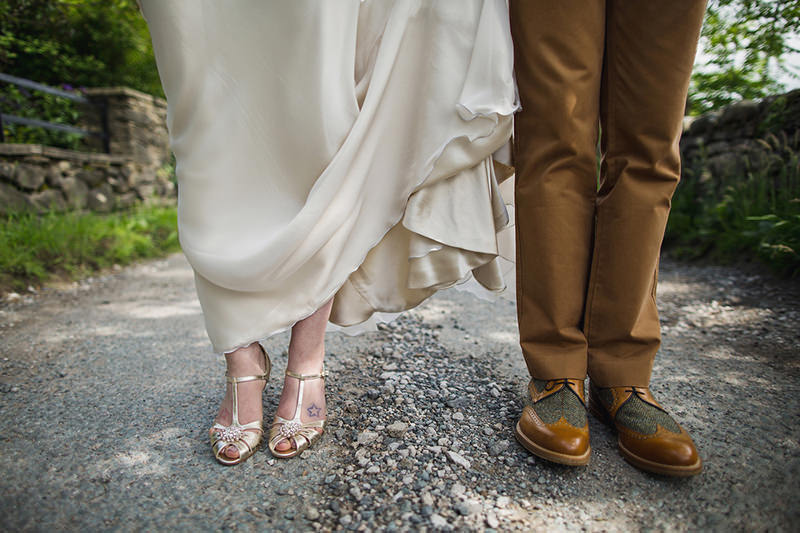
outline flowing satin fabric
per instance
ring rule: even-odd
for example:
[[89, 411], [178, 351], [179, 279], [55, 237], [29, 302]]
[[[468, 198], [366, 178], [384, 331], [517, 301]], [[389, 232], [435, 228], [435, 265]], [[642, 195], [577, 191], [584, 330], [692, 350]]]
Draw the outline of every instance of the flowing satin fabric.
[[472, 277], [489, 290], [503, 290], [498, 233], [509, 234], [509, 219], [497, 183], [509, 175], [508, 168], [494, 163], [491, 155], [508, 141], [517, 104], [513, 75], [513, 56], [505, 0], [294, 0], [290, 1], [144, 0], [142, 7], [151, 32], [160, 75], [168, 101], [168, 128], [177, 163], [180, 242], [192, 266], [209, 336], [216, 351], [229, 351], [287, 328], [335, 297], [331, 321], [341, 325], [359, 324], [376, 312], [396, 312], [415, 306], [437, 290]]

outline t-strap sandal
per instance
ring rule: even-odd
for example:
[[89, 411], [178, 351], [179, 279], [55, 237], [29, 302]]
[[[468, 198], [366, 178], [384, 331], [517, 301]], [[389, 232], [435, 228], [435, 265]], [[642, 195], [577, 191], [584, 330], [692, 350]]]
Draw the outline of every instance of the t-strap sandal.
[[[237, 377], [229, 376], [226, 372], [226, 382], [232, 384], [232, 423], [228, 426], [217, 423], [212, 427], [210, 439], [213, 453], [217, 461], [223, 465], [230, 466], [238, 464], [244, 461], [252, 455], [261, 443], [263, 436], [263, 420], [259, 420], [245, 424], [239, 423], [238, 402], [238, 384], [253, 381], [263, 380], [266, 386], [271, 370], [271, 362], [263, 347], [259, 344], [265, 359], [265, 374]], [[236, 446], [240, 456], [234, 459], [228, 457], [222, 452], [230, 446]]]
[[[303, 423], [301, 417], [304, 388], [305, 381], [315, 379], [326, 379], [327, 373], [323, 365], [322, 373], [307, 375], [297, 374], [287, 369], [285, 375], [299, 380], [299, 385], [296, 412], [293, 419], [289, 420], [275, 414], [275, 421], [270, 430], [270, 438], [267, 446], [274, 457], [287, 459], [299, 455], [321, 437], [322, 431], [316, 431], [324, 429], [326, 419]], [[283, 440], [293, 444], [293, 448], [286, 451], [277, 450], [276, 446]]]

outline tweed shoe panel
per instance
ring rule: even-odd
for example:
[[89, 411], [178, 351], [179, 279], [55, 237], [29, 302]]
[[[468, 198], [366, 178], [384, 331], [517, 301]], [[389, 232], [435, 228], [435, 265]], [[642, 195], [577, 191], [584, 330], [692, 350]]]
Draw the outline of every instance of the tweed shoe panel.
[[583, 404], [575, 393], [567, 387], [562, 387], [559, 391], [538, 401], [529, 405], [533, 408], [539, 418], [546, 424], [556, 424], [562, 417], [572, 426], [579, 428], [586, 426], [587, 422], [586, 410]]
[[644, 401], [633, 393], [630, 397], [618, 410], [615, 417], [615, 421], [620, 425], [644, 435], [651, 435], [656, 433], [659, 426], [673, 433], [681, 433], [681, 428], [668, 413]]

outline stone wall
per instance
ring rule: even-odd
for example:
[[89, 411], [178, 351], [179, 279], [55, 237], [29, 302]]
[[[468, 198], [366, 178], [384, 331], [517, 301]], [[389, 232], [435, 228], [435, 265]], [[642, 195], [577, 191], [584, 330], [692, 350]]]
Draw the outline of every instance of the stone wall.
[[[30, 210], [44, 212], [49, 210], [90, 209], [101, 212], [127, 208], [139, 202], [172, 201], [176, 192], [169, 167], [171, 162], [166, 125], [166, 104], [164, 100], [126, 88], [88, 89], [87, 96], [95, 105], [89, 107], [79, 122], [79, 126], [92, 130], [102, 130], [105, 122], [108, 128], [110, 153], [82, 152], [37, 145], [17, 144], [0, 144], [0, 213]], [[87, 143], [95, 150], [102, 150], [102, 142], [96, 138], [87, 137]]]
[[757, 102], [747, 100], [735, 103], [719, 110], [693, 119], [687, 119], [680, 145], [682, 158], [683, 179], [698, 179], [714, 189], [724, 188], [730, 179], [740, 179], [751, 173], [771, 173], [786, 164], [787, 157], [800, 151], [800, 89], [782, 95], [772, 96]]

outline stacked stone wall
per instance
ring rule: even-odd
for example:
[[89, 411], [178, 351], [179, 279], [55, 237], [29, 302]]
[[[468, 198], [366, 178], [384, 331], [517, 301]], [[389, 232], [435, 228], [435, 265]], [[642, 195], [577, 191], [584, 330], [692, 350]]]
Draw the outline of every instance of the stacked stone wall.
[[[83, 152], [29, 144], [0, 144], [0, 213], [27, 211], [43, 212], [87, 209], [104, 212], [128, 208], [140, 202], [172, 202], [176, 193], [170, 170], [171, 161], [166, 124], [166, 104], [164, 100], [126, 88], [88, 89], [87, 96], [93, 103], [79, 120], [79, 125], [90, 130], [103, 130], [107, 124], [110, 153]], [[100, 139], [86, 137], [87, 143], [95, 150], [103, 148]]]
[[719, 110], [688, 121], [680, 143], [684, 179], [698, 179], [717, 192], [732, 180], [742, 179], [749, 174], [770, 174], [786, 164], [788, 157], [800, 150], [800, 89], [782, 95], [772, 96], [757, 102], [747, 100], [735, 103]]

